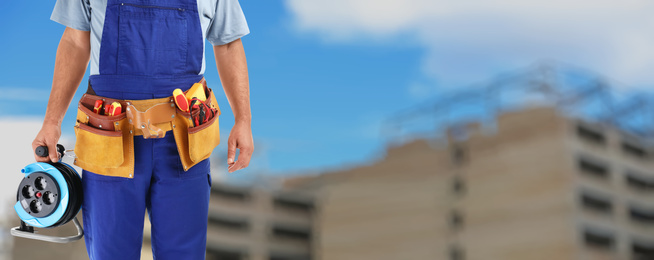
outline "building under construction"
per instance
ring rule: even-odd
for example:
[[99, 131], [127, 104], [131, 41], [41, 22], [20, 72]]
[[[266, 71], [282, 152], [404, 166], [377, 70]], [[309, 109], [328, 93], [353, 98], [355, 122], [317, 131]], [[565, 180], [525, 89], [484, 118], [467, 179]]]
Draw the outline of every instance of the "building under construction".
[[388, 123], [391, 145], [382, 159], [363, 166], [287, 181], [288, 186], [318, 192], [314, 245], [316, 259], [327, 260], [370, 259], [380, 260], [415, 259], [544, 259], [654, 259], [654, 162], [652, 102], [645, 94], [623, 99], [616, 97], [605, 80], [574, 70], [562, 70], [549, 66], [537, 66], [503, 76], [482, 86], [419, 105], [390, 118]]

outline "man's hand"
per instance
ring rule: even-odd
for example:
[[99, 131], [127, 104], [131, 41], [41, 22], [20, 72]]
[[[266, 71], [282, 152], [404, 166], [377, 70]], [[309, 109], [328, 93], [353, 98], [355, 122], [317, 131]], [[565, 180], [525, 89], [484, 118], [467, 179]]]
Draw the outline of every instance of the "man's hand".
[[[254, 148], [251, 126], [247, 123], [241, 122], [237, 122], [232, 129], [228, 141], [228, 169], [229, 173], [248, 167]], [[238, 160], [235, 161], [236, 149], [239, 149], [239, 155]]]
[[56, 124], [44, 123], [40, 131], [32, 143], [32, 150], [34, 150], [40, 146], [48, 146], [49, 157], [40, 157], [34, 154], [35, 160], [38, 162], [58, 162], [60, 158], [56, 146], [61, 135], [61, 127]]

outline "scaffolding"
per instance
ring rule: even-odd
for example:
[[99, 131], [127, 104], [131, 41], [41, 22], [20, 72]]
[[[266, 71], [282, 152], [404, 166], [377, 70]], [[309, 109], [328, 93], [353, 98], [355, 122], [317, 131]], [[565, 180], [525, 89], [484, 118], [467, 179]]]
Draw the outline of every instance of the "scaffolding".
[[399, 112], [387, 118], [383, 124], [382, 135], [388, 138], [390, 142], [404, 142], [407, 137], [414, 138], [432, 137], [444, 134], [447, 129], [459, 128], [472, 121], [479, 122], [486, 126], [493, 126], [496, 117], [503, 112], [537, 106], [552, 106], [565, 115], [617, 128], [625, 132], [639, 137], [650, 142], [654, 141], [654, 96], [651, 92], [631, 90], [595, 73], [569, 65], [550, 62], [541, 62], [523, 69], [503, 74], [483, 83], [471, 86], [431, 99]]

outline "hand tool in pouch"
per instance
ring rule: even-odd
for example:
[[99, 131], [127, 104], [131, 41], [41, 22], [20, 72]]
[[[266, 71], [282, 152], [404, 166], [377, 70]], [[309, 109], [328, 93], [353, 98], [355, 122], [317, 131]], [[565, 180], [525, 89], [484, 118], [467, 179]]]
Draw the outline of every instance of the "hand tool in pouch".
[[199, 83], [196, 83], [192, 85], [192, 87], [187, 91], [186, 96], [187, 100], [199, 99], [200, 101], [204, 101], [207, 99], [204, 88], [203, 84]]
[[[18, 187], [16, 203], [14, 209], [21, 220], [20, 226], [12, 228], [10, 232], [13, 236], [58, 243], [66, 243], [78, 240], [83, 237], [83, 230], [76, 217], [82, 206], [83, 194], [81, 178], [74, 168], [60, 160], [59, 162], [52, 162], [48, 163], [38, 162], [27, 165], [21, 171], [25, 176]], [[64, 225], [72, 220], [77, 230], [77, 235], [64, 237], [49, 236], [35, 233], [34, 227], [41, 228], [52, 228]], [[39, 157], [48, 157], [48, 147], [42, 146], [34, 150]], [[60, 158], [64, 158], [65, 148], [58, 143], [57, 148]]]
[[109, 113], [105, 115], [112, 116], [114, 116], [119, 115], [122, 111], [122, 106], [121, 104], [117, 102], [113, 102], [110, 106]]
[[174, 101], [180, 110], [181, 110], [185, 112], [189, 112], [189, 102], [185, 95], [184, 94], [181, 89], [178, 88], [173, 91], [173, 95]]
[[101, 100], [96, 100], [95, 104], [94, 105], [93, 112], [97, 114], [100, 114], [102, 110], [101, 110], [103, 105], [103, 101]]

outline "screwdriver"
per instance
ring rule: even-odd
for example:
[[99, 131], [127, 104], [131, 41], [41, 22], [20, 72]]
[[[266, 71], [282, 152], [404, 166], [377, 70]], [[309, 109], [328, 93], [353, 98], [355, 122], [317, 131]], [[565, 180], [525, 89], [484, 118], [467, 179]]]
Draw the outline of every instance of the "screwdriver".
[[187, 112], [189, 112], [190, 108], [189, 107], [189, 102], [185, 95], [184, 94], [181, 89], [178, 88], [173, 91], [173, 93], [174, 101], [179, 109], [182, 111]]
[[108, 104], [104, 106], [104, 115], [109, 115], [109, 113], [110, 113], [112, 109], [112, 105], [110, 104]]
[[109, 113], [105, 115], [112, 116], [119, 115], [122, 111], [122, 107], [120, 103], [116, 102], [113, 102], [110, 106]]
[[96, 100], [94, 106], [93, 112], [97, 114], [100, 114], [103, 103], [103, 101], [101, 100]]

